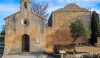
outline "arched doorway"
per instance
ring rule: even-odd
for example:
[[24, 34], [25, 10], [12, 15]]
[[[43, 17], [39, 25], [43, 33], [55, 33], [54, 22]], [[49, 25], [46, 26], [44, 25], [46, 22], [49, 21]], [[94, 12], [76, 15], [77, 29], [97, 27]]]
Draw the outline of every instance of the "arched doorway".
[[30, 45], [30, 37], [26, 34], [25, 33], [22, 37], [22, 52], [29, 52], [29, 51], [30, 47], [29, 49]]

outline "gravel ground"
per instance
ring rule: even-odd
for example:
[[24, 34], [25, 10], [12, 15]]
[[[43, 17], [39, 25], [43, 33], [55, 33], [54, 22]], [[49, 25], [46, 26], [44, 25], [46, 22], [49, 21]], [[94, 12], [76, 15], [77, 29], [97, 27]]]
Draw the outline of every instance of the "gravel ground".
[[[4, 57], [3, 58], [54, 58], [52, 57], [51, 57], [45, 54], [32, 54], [30, 55], [26, 54], [22, 54], [20, 55], [4, 55]], [[82, 47], [77, 47], [76, 50], [78, 52], [88, 52], [90, 54], [95, 54], [93, 53], [100, 54], [100, 48], [98, 47], [86, 46]], [[1, 55], [0, 53], [0, 58], [2, 58], [2, 53]]]

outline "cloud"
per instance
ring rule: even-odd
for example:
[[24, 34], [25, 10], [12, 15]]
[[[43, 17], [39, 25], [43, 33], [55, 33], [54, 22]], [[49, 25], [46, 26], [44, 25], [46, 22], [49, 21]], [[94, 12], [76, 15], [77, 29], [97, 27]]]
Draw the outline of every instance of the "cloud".
[[97, 11], [100, 15], [100, 10], [98, 10]]
[[19, 5], [15, 4], [0, 4], [0, 20], [1, 20], [10, 15], [18, 11], [19, 9]]
[[100, 2], [99, 0], [58, 0], [61, 2]]
[[0, 12], [6, 13], [10, 13], [15, 12], [19, 10], [19, 5], [13, 4], [0, 4]]
[[12, 14], [17, 12], [19, 9], [19, 5], [17, 4], [0, 4], [0, 32], [2, 29], [1, 28], [3, 24], [4, 26], [4, 20], [3, 19], [8, 16]]
[[92, 8], [91, 11], [95, 11], [100, 14], [100, 9], [98, 9]]
[[19, 9], [19, 5], [17, 4], [0, 4], [0, 19], [4, 19], [3, 18], [8, 16], [18, 11]]
[[100, 1], [98, 0], [59, 0], [60, 3], [69, 3], [67, 4], [72, 3], [74, 3], [84, 7], [93, 7], [97, 6], [98, 3], [100, 7]]
[[[78, 5], [83, 8], [92, 9], [93, 9], [99, 13], [100, 14], [99, 10], [100, 8], [100, 1], [98, 0], [58, 0], [60, 1], [56, 0], [58, 2], [59, 2], [60, 5], [64, 4], [62, 5], [64, 6], [68, 4], [73, 3], [74, 3]], [[54, 6], [55, 6], [55, 5], [54, 4]]]
[[[86, 9], [91, 8], [92, 12], [94, 10], [98, 12], [100, 15], [100, 1], [98, 0], [30, 0], [34, 2], [40, 2], [38, 3], [45, 2], [49, 4], [48, 12], [51, 13], [51, 12], [56, 10], [57, 9], [64, 7], [66, 5], [71, 4], [69, 3], [74, 3], [80, 6], [81, 7], [86, 8], [88, 8]], [[20, 7], [19, 1], [21, 0], [8, 0], [10, 1], [6, 0], [0, 0], [0, 28], [3, 23], [4, 25], [4, 23], [3, 19], [8, 16], [12, 14], [17, 12], [20, 8], [19, 5]]]
[[61, 6], [63, 5], [58, 6], [51, 4], [50, 4], [47, 11], [50, 13], [53, 11], [54, 11], [64, 6]]

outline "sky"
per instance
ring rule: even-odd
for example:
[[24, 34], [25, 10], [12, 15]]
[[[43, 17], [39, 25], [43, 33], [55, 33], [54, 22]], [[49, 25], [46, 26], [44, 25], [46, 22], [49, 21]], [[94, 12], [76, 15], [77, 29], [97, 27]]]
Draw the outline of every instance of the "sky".
[[[100, 15], [100, 0], [31, 0], [31, 2], [36, 3], [48, 3], [49, 7], [48, 8], [48, 13], [50, 13], [55, 10], [63, 7], [71, 3], [74, 3], [80, 6], [81, 7], [88, 9], [92, 11], [95, 11], [99, 13]], [[0, 31], [2, 31], [2, 27], [4, 24], [4, 18], [10, 15], [19, 11], [20, 9], [20, 0], [0, 0]]]

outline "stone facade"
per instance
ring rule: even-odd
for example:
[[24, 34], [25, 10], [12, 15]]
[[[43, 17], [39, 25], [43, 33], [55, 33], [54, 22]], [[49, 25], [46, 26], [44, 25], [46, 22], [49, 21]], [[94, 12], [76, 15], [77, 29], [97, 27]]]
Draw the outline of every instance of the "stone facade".
[[[29, 49], [30, 53], [35, 52], [39, 51], [37, 52], [42, 52], [44, 51], [45, 43], [44, 39], [43, 38], [43, 19], [45, 19], [41, 16], [37, 14], [32, 12], [31, 7], [29, 0], [25, 0], [25, 2], [24, 0], [21, 2], [21, 6], [20, 9], [21, 7], [20, 11], [6, 18], [5, 19], [6, 29], [5, 44], [4, 54], [15, 54], [22, 53], [22, 44], [23, 46], [22, 41], [22, 36], [26, 35], [29, 36]], [[27, 2], [27, 9], [24, 8], [24, 1], [26, 4]], [[26, 42], [27, 44], [27, 41]]]
[[[87, 23], [89, 24], [87, 24], [89, 28], [90, 24], [91, 18], [91, 12], [88, 10], [84, 8], [82, 8], [74, 4], [70, 4], [68, 5], [63, 8], [57, 10], [53, 12], [52, 13], [48, 23], [49, 27], [46, 28], [50, 28], [46, 30], [46, 37], [45, 35], [47, 42], [46, 40], [47, 44], [46, 42], [47, 46], [54, 46], [56, 44], [71, 44], [73, 40], [71, 36], [70, 27], [68, 27], [72, 24], [71, 23], [78, 19], [80, 19], [86, 22]], [[84, 43], [85, 41], [84, 37], [80, 37], [77, 41], [76, 43]]]
[[[84, 21], [89, 22], [91, 18], [91, 12], [86, 9], [82, 8], [81, 8], [78, 6], [74, 4], [70, 4], [66, 6], [63, 8], [57, 10], [53, 12], [52, 13], [49, 20], [48, 21], [48, 25], [46, 28], [44, 25], [44, 17], [41, 16], [33, 12], [32, 11], [31, 5], [29, 0], [22, 0], [21, 2], [20, 11], [10, 16], [5, 18], [6, 29], [5, 44], [4, 54], [18, 54], [23, 53], [23, 47], [25, 51], [25, 49], [29, 49], [30, 50], [26, 52], [32, 53], [43, 52], [47, 50], [45, 49], [50, 49], [51, 51], [53, 50], [53, 46], [56, 44], [70, 44], [72, 41], [72, 39], [69, 26], [70, 26], [71, 22], [74, 22], [77, 18], [79, 19], [86, 20]], [[27, 41], [23, 40], [25, 39], [29, 40]], [[26, 41], [26, 43], [28, 44], [24, 45]], [[28, 47], [30, 48], [27, 48]]]

